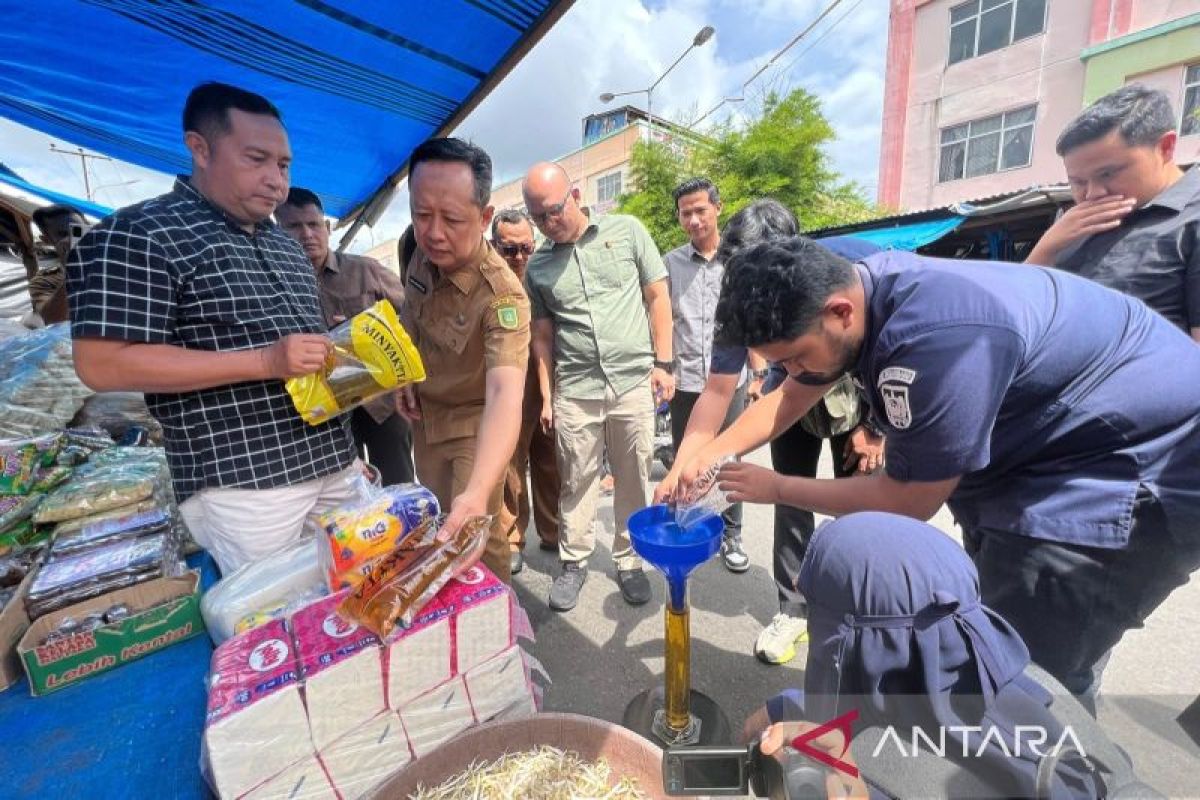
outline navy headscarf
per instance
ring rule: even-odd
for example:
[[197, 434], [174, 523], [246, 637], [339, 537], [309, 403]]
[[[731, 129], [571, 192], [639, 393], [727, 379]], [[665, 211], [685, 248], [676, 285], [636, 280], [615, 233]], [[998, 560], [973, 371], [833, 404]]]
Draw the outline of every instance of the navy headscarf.
[[[800, 570], [798, 587], [808, 601], [810, 643], [805, 676], [805, 718], [821, 723], [857, 707], [861, 725], [894, 726], [903, 732], [921, 726], [936, 742], [944, 726], [948, 752], [958, 752], [979, 753], [985, 734], [953, 730], [967, 726], [995, 732], [980, 756], [969, 763], [1006, 776], [1022, 797], [1038, 795], [1038, 758], [1025, 741], [1018, 759], [1016, 726], [1041, 726], [1050, 733], [1042, 752], [1053, 747], [1064, 729], [1049, 711], [1050, 694], [1023, 672], [1030, 661], [1026, 646], [1011, 625], [981, 603], [976, 568], [959, 545], [935, 528], [907, 517], [872, 512], [848, 515], [825, 525], [814, 535]], [[1043, 789], [1052, 798], [1095, 797], [1098, 790], [1089, 771], [1075, 762], [1059, 761], [1052, 775], [1042, 775]], [[1004, 736], [1010, 756], [994, 743], [997, 735]]]

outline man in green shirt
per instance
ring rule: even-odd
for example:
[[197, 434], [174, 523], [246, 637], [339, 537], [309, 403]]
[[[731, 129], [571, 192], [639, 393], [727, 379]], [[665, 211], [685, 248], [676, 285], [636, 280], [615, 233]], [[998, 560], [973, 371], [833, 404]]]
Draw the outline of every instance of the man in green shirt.
[[555, 430], [561, 482], [559, 552], [564, 567], [550, 589], [549, 607], [562, 612], [574, 607], [587, 576], [586, 561], [594, 549], [593, 525], [603, 452], [606, 446], [614, 478], [614, 513], [616, 528], [612, 549], [620, 589], [626, 602], [636, 606], [650, 600], [650, 587], [638, 556], [632, 549], [626, 524], [630, 514], [648, 504], [646, 488], [652, 457], [655, 405], [673, 397], [672, 320], [666, 270], [650, 235], [636, 218], [612, 214], [592, 221], [581, 210], [579, 196], [561, 166], [541, 162], [530, 169], [522, 187], [529, 214], [547, 240], [530, 258], [525, 279], [532, 307], [532, 347], [543, 394], [542, 425]]

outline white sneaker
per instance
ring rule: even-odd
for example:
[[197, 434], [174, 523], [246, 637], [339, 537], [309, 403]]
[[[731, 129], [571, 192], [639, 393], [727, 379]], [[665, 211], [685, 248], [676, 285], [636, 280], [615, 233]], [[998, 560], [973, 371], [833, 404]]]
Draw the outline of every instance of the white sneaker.
[[777, 665], [787, 663], [795, 657], [797, 644], [807, 642], [808, 638], [807, 623], [806, 618], [790, 616], [782, 612], [775, 615], [771, 622], [759, 635], [754, 645], [755, 655], [764, 662]]

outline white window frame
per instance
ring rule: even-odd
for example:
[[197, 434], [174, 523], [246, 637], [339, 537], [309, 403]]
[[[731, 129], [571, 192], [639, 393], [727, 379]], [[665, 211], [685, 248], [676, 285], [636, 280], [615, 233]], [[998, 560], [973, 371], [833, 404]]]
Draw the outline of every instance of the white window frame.
[[[1185, 65], [1184, 70], [1183, 88], [1181, 98], [1181, 114], [1179, 131], [1181, 136], [1193, 136], [1200, 135], [1200, 120], [1194, 117], [1190, 120], [1194, 128], [1189, 131], [1185, 131], [1185, 123], [1189, 121], [1187, 117], [1187, 98], [1189, 90], [1195, 90], [1197, 97], [1196, 107], [1192, 111], [1193, 115], [1200, 110], [1200, 63]], [[1189, 82], [1189, 73], [1195, 72]]]
[[[1034, 150], [1037, 118], [1037, 104], [1017, 107], [976, 119], [945, 126], [938, 129], [937, 168], [937, 183], [948, 183], [961, 180], [968, 180], [1030, 167]], [[966, 172], [970, 154], [971, 140], [998, 134], [999, 142], [994, 169], [977, 175], [968, 176]], [[1005, 134], [1024, 127], [1030, 128], [1028, 160], [1023, 164], [1002, 168]], [[942, 153], [945, 148], [960, 143], [964, 144], [963, 168], [961, 176], [944, 179], [941, 174], [942, 164]], [[1000, 117], [1000, 126], [997, 131], [971, 136], [970, 125], [988, 121]], [[963, 126], [968, 126], [967, 138], [943, 143], [942, 138], [946, 130]], [[1033, 119], [1011, 125], [1006, 124], [1007, 115], [1033, 109]]]
[[[615, 202], [620, 196], [622, 188], [622, 174], [619, 170], [597, 178], [597, 203], [611, 201]], [[616, 191], [609, 196], [605, 196], [606, 187], [610, 187], [615, 180]]]
[[956, 22], [950, 21], [947, 39], [949, 45], [955, 27], [967, 24], [973, 19], [975, 24], [975, 34], [971, 55], [954, 62], [949, 61], [950, 54], [948, 49], [948, 67], [979, 57], [979, 39], [981, 27], [981, 18], [985, 11], [991, 11], [1005, 5], [1011, 6], [1010, 23], [1007, 42], [1001, 47], [988, 53], [997, 52], [1011, 46], [1017, 41], [1023, 41], [1037, 35], [1044, 35], [1046, 28], [1046, 18], [1051, 0], [1045, 0], [1043, 7], [1043, 18], [1039, 32], [1014, 41], [1017, 4], [1020, 0], [1003, 0], [991, 8], [983, 9], [983, 0], [968, 0], [950, 8], [948, 18], [952, 20], [952, 15], [955, 9], [960, 8], [973, 2], [977, 2], [977, 9], [974, 14]]

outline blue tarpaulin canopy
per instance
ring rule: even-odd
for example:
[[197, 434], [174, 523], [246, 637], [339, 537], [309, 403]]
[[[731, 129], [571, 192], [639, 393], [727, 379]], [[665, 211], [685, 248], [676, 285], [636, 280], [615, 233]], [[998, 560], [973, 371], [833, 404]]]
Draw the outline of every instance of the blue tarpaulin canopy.
[[865, 240], [883, 249], [914, 251], [918, 248], [938, 240], [958, 227], [966, 218], [962, 216], [952, 216], [947, 218], [928, 221], [863, 230], [846, 231], [843, 235]]
[[190, 161], [182, 142], [181, 111], [187, 92], [198, 83], [215, 79], [265, 95], [282, 111], [294, 154], [293, 184], [316, 190], [330, 215], [346, 218], [370, 204], [369, 217], [378, 214], [404, 173], [409, 154], [419, 142], [455, 127], [571, 5], [571, 0], [104, 0], [6, 1], [0, 4], [0, 116], [105, 154], [166, 173], [188, 173]]
[[5, 189], [16, 190], [53, 203], [69, 205], [92, 217], [101, 218], [108, 215], [113, 210], [108, 207], [60, 193], [41, 186], [30, 183], [8, 168], [0, 164], [0, 193], [4, 193]]

